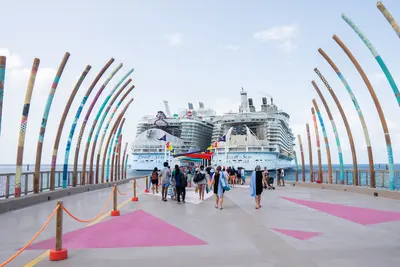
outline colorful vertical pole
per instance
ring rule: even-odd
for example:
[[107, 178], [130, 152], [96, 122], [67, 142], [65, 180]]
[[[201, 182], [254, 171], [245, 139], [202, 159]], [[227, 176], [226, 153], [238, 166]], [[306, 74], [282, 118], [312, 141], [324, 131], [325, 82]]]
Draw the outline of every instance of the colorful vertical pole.
[[358, 168], [356, 152], [353, 138], [351, 130], [345, 113], [341, 105], [339, 100], [333, 90], [330, 86], [328, 82], [325, 78], [316, 67], [314, 70], [326, 87], [334, 100], [335, 103], [340, 113], [345, 126], [349, 141], [350, 147], [352, 153], [353, 167], [353, 185], [357, 186], [358, 184]]
[[321, 156], [321, 152], [319, 135], [317, 122], [316, 120], [316, 116], [314, 108], [311, 108], [311, 110], [313, 121], [315, 133], [317, 150], [318, 166], [318, 178], [322, 183], [323, 181], [322, 169]]
[[383, 60], [379, 54], [376, 49], [369, 40], [353, 22], [346, 15], [342, 14], [342, 17], [345, 22], [351, 27], [364, 43], [370, 51], [371, 53], [378, 63], [386, 77], [395, 95], [398, 104], [400, 107], [400, 93], [396, 84], [389, 70]]
[[55, 76], [49, 93], [45, 107], [44, 112], [41, 123], [38, 140], [36, 152], [36, 156], [34, 176], [33, 186], [34, 188], [34, 193], [39, 193], [39, 183], [40, 177], [41, 161], [43, 145], [45, 134], [48, 118], [55, 93], [59, 83], [59, 81], [67, 63], [71, 53], [66, 52], [63, 58]]
[[296, 182], [298, 182], [298, 171], [299, 173], [298, 162], [296, 152], [297, 151], [293, 151], [294, 157], [296, 168]]
[[121, 165], [121, 179], [125, 179], [125, 163], [126, 153], [128, 144], [126, 141], [124, 148], [122, 160]]
[[[113, 118], [121, 104], [128, 95], [134, 88], [136, 86], [132, 85], [128, 90], [121, 98], [118, 102], [108, 120], [102, 134], [99, 145], [97, 154], [96, 163], [96, 181], [98, 181], [99, 170], [100, 164], [100, 160], [102, 148], [105, 136], [111, 122]], [[101, 183], [105, 182], [104, 181], [104, 173], [102, 176]], [[102, 172], [104, 172], [104, 167], [103, 170]]]
[[[108, 102], [121, 84], [134, 70], [135, 69], [132, 69], [126, 73], [119, 81], [114, 87], [105, 99], [102, 104], [93, 122], [87, 139], [86, 146], [84, 152], [84, 154], [82, 166], [82, 180], [85, 181], [86, 179], [86, 164], [90, 145], [93, 134], [98, 121], [102, 113]], [[93, 183], [93, 175], [89, 175], [89, 183]], [[123, 91], [119, 90], [117, 93], [117, 95]], [[106, 111], [104, 114], [108, 113]]]
[[[121, 121], [126, 111], [129, 107], [130, 105], [133, 101], [133, 99], [129, 99], [131, 100], [125, 105], [123, 109], [118, 116], [110, 132], [107, 140], [106, 145], [104, 149], [102, 163], [102, 175], [101, 179], [103, 183], [105, 175], [106, 160], [107, 156], [106, 158], [108, 152], [111, 139], [113, 138], [117, 129], [117, 128]], [[108, 170], [109, 165], [107, 165], [107, 173], [108, 173], [106, 178], [108, 183], [108, 174], [109, 168]]]
[[127, 179], [127, 170], [128, 164], [127, 166], [129, 154], [126, 154], [125, 160], [124, 163], [125, 167], [124, 172], [124, 179]]
[[[124, 118], [121, 123], [117, 132], [116, 131], [115, 139], [113, 136], [114, 141], [111, 141], [111, 145], [108, 154], [109, 152], [107, 159], [107, 165], [109, 165], [110, 161], [110, 157], [112, 159], [111, 164], [111, 181], [113, 181], [113, 164], [116, 153], [116, 148], [119, 139], [125, 122], [125, 118]], [[108, 166], [106, 167], [109, 168]]]
[[375, 183], [375, 178], [374, 165], [373, 156], [370, 139], [368, 129], [362, 112], [357, 99], [354, 94], [350, 86], [345, 78], [338, 68], [328, 55], [320, 48], [321, 49], [318, 49], [319, 52], [325, 59], [336, 73], [346, 89], [353, 103], [358, 115], [363, 129], [367, 150], [369, 162], [370, 180], [370, 187], [373, 188], [376, 186]]
[[309, 159], [309, 170], [310, 176], [309, 180], [310, 182], [314, 182], [313, 179], [313, 165], [312, 150], [311, 137], [310, 132], [309, 125], [307, 122], [306, 127], [308, 141]]
[[35, 57], [32, 67], [28, 84], [26, 91], [24, 104], [22, 114], [20, 129], [18, 142], [17, 155], [16, 165], [15, 182], [15, 190], [14, 197], [20, 197], [21, 193], [21, 177], [22, 171], [23, 157], [25, 138], [28, 122], [28, 117], [30, 108], [30, 104], [33, 90], [39, 65], [41, 60]]
[[[75, 150], [75, 154], [73, 170], [73, 179], [72, 186], [76, 186], [77, 184], [77, 177], [78, 173], [77, 172], [80, 148], [81, 143], [84, 132], [88, 121], [95, 104], [105, 88], [118, 71], [122, 68], [123, 64], [121, 62], [114, 70], [105, 81], [95, 96], [91, 103], [82, 123], [81, 126], [80, 132], [78, 136], [77, 144]], [[81, 185], [85, 185], [85, 177], [86, 176], [82, 175]], [[82, 174], [84, 173], [83, 171]]]
[[[130, 79], [125, 82], [125, 83], [118, 91], [108, 105], [103, 115], [97, 128], [97, 130], [93, 140], [90, 158], [89, 165], [89, 184], [93, 183], [93, 165], [95, 149], [96, 148], [98, 136], [104, 122], [105, 118], [107, 115], [113, 104], [122, 92], [131, 81], [131, 79]], [[94, 181], [97, 185], [98, 181], [98, 174], [96, 174], [96, 180]], [[85, 150], [85, 154], [89, 152]], [[89, 148], [90, 147], [85, 148], [88, 150]]]
[[89, 96], [97, 83], [102, 76], [108, 68], [114, 61], [112, 57], [106, 64], [103, 68], [98, 74], [86, 92], [81, 102], [76, 114], [70, 130], [69, 135], [67, 142], [65, 153], [63, 168], [63, 188], [67, 188], [68, 170], [68, 164], [70, 151], [74, 133], [76, 128], [77, 123], [79, 119], [81, 113], [86, 103]]
[[[85, 69], [82, 73], [75, 86], [70, 95], [63, 112], [62, 116], [58, 125], [58, 128], [56, 136], [54, 143], [52, 157], [51, 161], [50, 180], [50, 190], [54, 190], [55, 186], [55, 174], [56, 168], [57, 156], [59, 145], [60, 140], [64, 125], [72, 103], [78, 91], [91, 68], [91, 66], [87, 65]], [[36, 192], [37, 194], [36, 189], [38, 190], [38, 188], [35, 188], [35, 194]]]
[[319, 108], [315, 99], [312, 100], [312, 101], [320, 123], [324, 138], [324, 143], [325, 141], [327, 155], [328, 167], [328, 178], [329, 184], [332, 184], [332, 171], [331, 156], [329, 143], [327, 134], [322, 116], [320, 112]]
[[392, 27], [393, 29], [396, 33], [399, 38], [400, 38], [400, 27], [395, 20], [391, 14], [379, 0], [377, 3], [377, 7], [381, 12], [387, 20]]
[[305, 182], [305, 164], [304, 155], [302, 142], [301, 137], [300, 135], [297, 135], [300, 147], [300, 151], [302, 164], [302, 182]]
[[0, 56], [0, 137], [1, 135], [2, 123], [3, 111], [3, 107], [4, 89], [5, 74], [6, 68], [6, 57], [4, 56]]
[[328, 115], [329, 121], [330, 119], [331, 124], [335, 137], [335, 139], [337, 147], [339, 160], [339, 167], [340, 171], [339, 174], [339, 178], [340, 184], [344, 184], [344, 171], [343, 156], [342, 152], [341, 145], [335, 122], [328, 105], [325, 99], [320, 90], [315, 82], [316, 81], [312, 81], [312, 84], [314, 88], [319, 96], [323, 104]]
[[389, 171], [389, 187], [392, 191], [396, 189], [396, 179], [394, 173], [394, 163], [393, 154], [390, 135], [386, 120], [382, 109], [380, 103], [372, 86], [369, 80], [361, 66], [347, 47], [336, 35], [333, 35], [333, 38], [346, 54], [352, 62], [362, 78], [373, 100], [377, 110], [381, 123], [382, 128], [385, 136], [385, 140], [387, 148], [388, 159]]

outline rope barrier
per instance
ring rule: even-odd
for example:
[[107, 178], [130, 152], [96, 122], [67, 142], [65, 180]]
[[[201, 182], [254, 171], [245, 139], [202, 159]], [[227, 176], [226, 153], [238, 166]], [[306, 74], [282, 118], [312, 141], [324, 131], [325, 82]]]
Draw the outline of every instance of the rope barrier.
[[11, 257], [0, 265], [0, 267], [3, 267], [9, 263], [13, 260], [24, 251], [27, 247], [31, 245], [36, 238], [40, 235], [49, 223], [51, 220], [53, 218], [60, 207], [60, 205], [58, 205], [54, 210], [50, 216], [40, 229], [27, 244], [23, 247]]
[[70, 217], [79, 222], [86, 223], [87, 223], [91, 222], [99, 218], [104, 212], [110, 202], [113, 195], [114, 191], [116, 187], [115, 186], [111, 193], [105, 205], [100, 212], [100, 213], [93, 218], [89, 220], [84, 220], [80, 219], [75, 216], [68, 210], [67, 210], [64, 205], [63, 209]]
[[117, 192], [121, 195], [124, 196], [126, 196], [134, 186], [134, 185], [133, 181], [131, 186], [126, 193], [122, 193], [118, 188], [117, 186], [116, 188]]

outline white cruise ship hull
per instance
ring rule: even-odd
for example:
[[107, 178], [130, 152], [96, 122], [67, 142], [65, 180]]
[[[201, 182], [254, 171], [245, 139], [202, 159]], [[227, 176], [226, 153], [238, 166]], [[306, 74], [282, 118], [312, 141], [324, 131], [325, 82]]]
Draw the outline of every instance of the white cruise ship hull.
[[163, 168], [163, 165], [166, 160], [165, 155], [164, 153], [134, 153], [130, 162], [131, 166], [132, 166], [132, 170], [137, 171], [152, 171], [156, 166], [159, 170]]
[[217, 154], [213, 154], [211, 162], [213, 166], [232, 166], [236, 168], [241, 167], [247, 170], [254, 170], [257, 165], [260, 165], [261, 168], [267, 167], [268, 170], [274, 170], [278, 168], [284, 168], [282, 169], [290, 168], [292, 159], [284, 156], [277, 153], [269, 152], [230, 152], [225, 154], [224, 152]]

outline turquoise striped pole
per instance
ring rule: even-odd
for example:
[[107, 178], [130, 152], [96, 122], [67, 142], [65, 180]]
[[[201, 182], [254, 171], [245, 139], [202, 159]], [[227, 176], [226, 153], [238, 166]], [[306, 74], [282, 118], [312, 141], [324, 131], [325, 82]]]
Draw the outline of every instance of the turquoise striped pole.
[[[82, 181], [85, 181], [86, 171], [86, 163], [91, 140], [93, 134], [97, 123], [102, 113], [108, 102], [121, 84], [134, 70], [135, 69], [131, 69], [124, 75], [114, 87], [105, 99], [102, 104], [93, 122], [87, 139], [86, 146], [84, 153], [82, 168]], [[100, 128], [102, 124], [106, 115], [108, 115], [106, 111], [99, 124]], [[96, 136], [95, 135], [95, 140], [97, 140]], [[90, 178], [94, 177], [90, 175]], [[91, 182], [90, 180], [89, 178], [89, 182]]]
[[67, 142], [64, 160], [63, 169], [63, 188], [66, 188], [68, 184], [68, 163], [71, 146], [73, 137], [76, 127], [78, 121], [81, 113], [86, 103], [88, 98], [92, 91], [95, 86], [104, 73], [108, 68], [114, 61], [112, 57], [106, 64], [103, 68], [98, 74], [87, 91], [86, 91], [85, 95], [82, 100], [76, 114], [70, 130]]
[[391, 14], [380, 1], [378, 2], [377, 3], [377, 7], [381, 12], [387, 20], [392, 27], [393, 29], [396, 33], [399, 38], [400, 38], [400, 27], [398, 23], [395, 20]]
[[[105, 88], [118, 71], [122, 68], [123, 64], [121, 62], [113, 71], [104, 82], [97, 93], [92, 101], [81, 125], [80, 134], [79, 132], [77, 143], [75, 150], [74, 164], [73, 169], [73, 180], [72, 185], [74, 188], [77, 184], [78, 169], [77, 171], [78, 165], [79, 155], [80, 151], [80, 147], [82, 139], [87, 123], [95, 105]], [[81, 183], [81, 185], [86, 185], [85, 181], [84, 176], [82, 176]]]
[[5, 75], [6, 67], [6, 57], [4, 56], [0, 56], [0, 135], [1, 137], [2, 116], [3, 106], [4, 88]]
[[334, 134], [338, 152], [340, 169], [340, 177], [339, 175], [340, 183], [343, 184], [344, 182], [344, 170], [343, 155], [340, 141], [335, 122], [325, 99], [320, 90], [315, 82], [316, 81], [312, 81], [312, 84], [320, 98], [327, 112], [329, 119], [331, 122], [332, 127]]
[[294, 152], [294, 157], [296, 168], [296, 183], [298, 180], [298, 173], [299, 169], [298, 166], [298, 162], [297, 158], [296, 151], [292, 151]]
[[368, 129], [362, 112], [357, 99], [354, 94], [350, 86], [345, 78], [336, 65], [326, 53], [320, 48], [318, 50], [319, 52], [324, 58], [336, 73], [346, 89], [353, 103], [358, 115], [363, 129], [367, 150], [369, 160], [370, 180], [370, 186], [374, 188], [375, 186], [375, 179], [374, 164], [370, 138]]
[[[120, 99], [117, 103], [109, 119], [106, 124], [101, 137], [99, 145], [98, 150], [96, 161], [96, 174], [95, 179], [97, 184], [99, 180], [99, 171], [100, 159], [102, 147], [106, 133], [113, 117], [123, 101], [134, 88], [136, 86], [132, 85], [125, 93]], [[95, 152], [95, 146], [92, 147], [91, 164], [91, 173], [93, 170], [93, 155]], [[101, 127], [99, 127], [97, 132], [96, 135], [94, 145], [97, 141], [98, 137]], [[102, 176], [101, 183], [105, 182], [104, 181], [104, 176]]]
[[396, 84], [389, 70], [381, 57], [375, 48], [367, 38], [356, 25], [352, 22], [350, 18], [349, 18], [343, 14], [342, 13], [342, 17], [345, 21], [356, 33], [364, 43], [370, 51], [378, 63], [386, 77], [394, 93], [397, 100], [399, 107], [400, 105], [400, 93]]
[[119, 126], [118, 131], [114, 132], [111, 138], [111, 143], [109, 147], [108, 148], [107, 156], [106, 175], [106, 180], [108, 180], [110, 176], [110, 160], [113, 153], [111, 152], [114, 152], [115, 143], [121, 133], [123, 126], [125, 122], [125, 118], [124, 117], [120, 125]]

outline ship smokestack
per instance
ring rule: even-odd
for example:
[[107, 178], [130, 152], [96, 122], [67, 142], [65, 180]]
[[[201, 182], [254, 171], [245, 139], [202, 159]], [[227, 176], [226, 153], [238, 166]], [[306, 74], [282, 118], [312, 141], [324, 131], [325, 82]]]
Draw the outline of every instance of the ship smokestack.
[[251, 98], [248, 99], [249, 107], [250, 112], [255, 112], [255, 108], [253, 104], [253, 99]]
[[273, 98], [271, 98], [271, 105], [275, 104], [273, 102]]
[[240, 94], [241, 94], [241, 100], [240, 113], [246, 112], [248, 111], [247, 94], [244, 90], [242, 86], [242, 90]]
[[192, 103], [188, 103], [188, 108], [192, 110], [193, 110], [193, 104]]
[[262, 103], [263, 105], [267, 105], [267, 98], [265, 97], [262, 98]]
[[262, 99], [261, 111], [266, 112], [267, 112], [268, 108], [267, 99], [268, 98], [264, 97]]
[[199, 102], [199, 107], [200, 109], [204, 109], [204, 105], [203, 102]]

